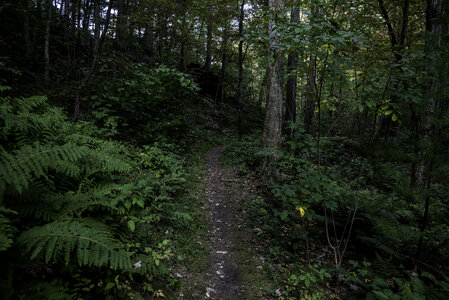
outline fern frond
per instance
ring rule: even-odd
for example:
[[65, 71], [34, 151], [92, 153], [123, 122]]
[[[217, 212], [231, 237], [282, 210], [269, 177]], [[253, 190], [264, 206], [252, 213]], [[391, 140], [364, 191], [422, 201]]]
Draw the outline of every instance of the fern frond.
[[2, 251], [6, 250], [12, 245], [13, 241], [13, 236], [14, 228], [10, 223], [10, 219], [6, 216], [9, 214], [16, 214], [16, 212], [5, 208], [0, 206], [0, 251]]
[[66, 144], [61, 146], [43, 145], [36, 143], [33, 145], [27, 145], [23, 147], [11, 154], [4, 151], [0, 152], [0, 162], [2, 166], [0, 169], [0, 181], [4, 181], [13, 187], [17, 192], [21, 193], [24, 188], [27, 188], [30, 183], [38, 177], [45, 176], [48, 169], [58, 169], [61, 171], [65, 171], [71, 175], [76, 171], [66, 168], [64, 162], [71, 161], [75, 161], [82, 156], [82, 148], [73, 146], [72, 144]]
[[117, 185], [109, 185], [107, 186], [89, 190], [87, 193], [76, 193], [70, 192], [63, 194], [59, 195], [55, 195], [51, 198], [53, 203], [59, 203], [59, 207], [58, 212], [56, 219], [60, 219], [66, 216], [73, 216], [77, 214], [79, 215], [84, 212], [91, 209], [103, 208], [110, 212], [118, 211], [116, 207], [106, 195], [112, 189]]
[[83, 168], [83, 172], [88, 176], [93, 174], [102, 172], [109, 173], [123, 173], [130, 172], [132, 169], [131, 165], [121, 157], [105, 152], [100, 149], [90, 149], [86, 147], [84, 153], [84, 159], [86, 163], [82, 164]]
[[86, 219], [79, 219], [75, 220], [58, 221], [39, 227], [34, 227], [21, 235], [18, 240], [31, 254], [31, 260], [40, 255], [44, 257], [46, 262], [64, 260], [66, 265], [76, 260], [80, 266], [108, 266], [114, 269], [127, 270], [131, 270], [131, 262], [130, 258], [131, 254], [122, 249], [123, 244], [119, 241], [113, 238], [113, 234], [107, 225], [97, 221]]

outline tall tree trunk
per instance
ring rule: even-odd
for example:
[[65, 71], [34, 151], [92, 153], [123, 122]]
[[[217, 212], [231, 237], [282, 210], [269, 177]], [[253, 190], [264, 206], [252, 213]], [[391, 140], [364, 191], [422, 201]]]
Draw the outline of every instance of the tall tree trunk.
[[283, 15], [284, 4], [284, 0], [269, 0], [270, 17], [268, 24], [269, 47], [268, 52], [268, 56], [269, 70], [267, 79], [268, 87], [268, 103], [266, 109], [264, 124], [263, 141], [263, 145], [265, 149], [272, 149], [274, 152], [270, 155], [265, 157], [262, 167], [262, 173], [265, 179], [273, 176], [278, 177], [279, 171], [276, 165], [279, 158], [278, 150], [281, 142], [282, 128], [283, 91], [283, 81], [282, 76], [283, 70], [283, 55], [279, 47], [279, 33], [276, 20]]
[[91, 5], [90, 0], [86, 0], [84, 5], [83, 12], [84, 13], [83, 16], [82, 27], [84, 35], [84, 38], [87, 39], [89, 35], [89, 29], [91, 14]]
[[44, 78], [46, 86], [48, 86], [50, 81], [50, 51], [49, 47], [50, 35], [51, 22], [52, 12], [52, 0], [47, 0], [46, 3], [46, 7], [47, 17], [45, 30], [44, 51]]
[[65, 0], [64, 3], [64, 16], [66, 16], [67, 21], [68, 19], [69, 14], [70, 16], [70, 0]]
[[212, 56], [212, 49], [213, 29], [213, 15], [212, 17], [213, 11], [213, 7], [209, 5], [209, 14], [207, 24], [206, 53], [204, 68], [208, 70], [211, 66]]
[[71, 29], [73, 33], [73, 37], [75, 35], [76, 27], [76, 12], [77, 2], [73, 1], [71, 5]]
[[315, 111], [315, 105], [316, 85], [317, 87], [316, 78], [316, 67], [317, 69], [316, 60], [316, 56], [312, 55], [310, 59], [311, 63], [310, 69], [307, 75], [307, 90], [305, 102], [305, 115], [304, 124], [306, 132], [311, 133], [312, 131], [312, 123]]
[[158, 28], [157, 32], [158, 36], [158, 50], [160, 61], [164, 62], [164, 52], [168, 49], [166, 48], [167, 28], [167, 14], [164, 10], [160, 9], [158, 10], [157, 19], [157, 24]]
[[146, 55], [148, 55], [149, 59], [149, 65], [152, 66], [154, 61], [154, 44], [153, 46], [154, 40], [154, 24], [152, 20], [151, 19], [149, 26], [148, 23], [145, 27], [144, 40], [144, 50]]
[[122, 49], [122, 46], [124, 38], [124, 1], [126, 0], [117, 0], [117, 5], [116, 9], [117, 13], [116, 28], [116, 44], [118, 48], [118, 49]]
[[77, 3], [77, 28], [80, 29], [81, 27], [81, 19], [82, 15], [81, 12], [82, 4], [82, 0], [78, 0]]
[[187, 9], [186, 4], [186, 0], [183, 0], [182, 3], [182, 20], [181, 37], [180, 52], [180, 56], [179, 69], [182, 71], [184, 71], [185, 67], [185, 48], [186, 38], [185, 36], [186, 32], [184, 32], [186, 29], [186, 11]]
[[245, 0], [242, 0], [240, 8], [239, 25], [239, 33], [238, 56], [238, 71], [239, 69], [237, 94], [238, 104], [238, 134], [240, 138], [242, 134], [242, 114], [243, 98], [242, 100], [243, 95], [242, 91], [243, 73], [243, 30], [244, 15], [245, 16], [244, 12]]
[[[391, 22], [388, 12], [385, 7], [383, 0], [378, 0], [379, 7], [383, 18], [386, 24], [388, 32], [390, 38], [390, 42], [393, 54], [394, 63], [398, 66], [401, 62], [405, 46], [406, 34], [408, 25], [409, 13], [410, 0], [404, 0], [402, 12], [402, 19], [401, 30], [399, 36], [399, 40]], [[396, 123], [392, 121], [391, 116], [387, 116], [382, 118], [377, 136], [378, 137], [388, 137], [393, 133], [396, 126]], [[392, 84], [392, 90], [397, 90], [401, 82], [397, 80]], [[397, 103], [399, 100], [396, 95], [391, 95], [391, 103]], [[400, 69], [396, 71], [401, 72]]]
[[101, 17], [100, 0], [94, 0], [94, 22], [95, 26], [94, 31], [94, 43], [92, 49], [92, 56], [94, 56], [97, 47], [100, 39], [101, 25], [100, 23]]
[[[443, 117], [443, 106], [441, 101], [445, 101], [446, 95], [441, 95], [441, 83], [447, 75], [441, 71], [438, 64], [443, 56], [442, 54], [448, 50], [442, 50], [443, 35], [443, 24], [447, 22], [447, 17], [443, 12], [443, 0], [427, 0], [426, 19], [426, 29], [427, 35], [426, 40], [425, 51], [428, 58], [427, 68], [428, 78], [426, 85], [424, 108], [422, 115], [422, 120], [421, 139], [428, 141], [423, 144], [428, 145], [425, 149], [421, 149], [418, 154], [419, 158], [419, 163], [416, 169], [416, 185], [417, 191], [423, 202], [424, 210], [420, 226], [420, 236], [416, 253], [416, 257], [420, 258], [423, 246], [425, 231], [427, 227], [429, 218], [431, 175], [434, 163], [435, 146], [434, 135], [439, 135], [438, 125], [433, 123], [432, 119], [438, 116]], [[441, 110], [437, 111], [439, 105]], [[447, 0], [445, 4], [449, 5]], [[424, 183], [422, 179], [426, 179]]]
[[225, 75], [226, 77], [227, 57], [227, 52], [228, 32], [228, 23], [226, 23], [223, 34], [223, 36], [221, 48], [222, 55], [221, 60], [220, 83], [220, 99], [221, 103], [224, 103], [225, 96], [225, 84], [226, 80]]
[[29, 0], [25, 0], [25, 7], [23, 11], [24, 25], [24, 32], [25, 52], [25, 56], [28, 61], [31, 57], [32, 53], [32, 48], [30, 36], [30, 27], [29, 8]]
[[113, 0], [110, 0], [105, 22], [106, 22], [100, 39], [94, 52], [92, 62], [87, 74], [81, 81], [78, 86], [75, 99], [74, 105], [73, 122], [77, 122], [79, 120], [80, 112], [80, 101], [83, 89], [88, 83], [92, 77], [94, 73], [99, 57], [109, 26], [111, 11], [113, 4]]
[[[286, 122], [295, 123], [296, 121], [296, 100], [297, 78], [297, 68], [298, 54], [295, 50], [294, 52], [290, 52], [288, 57], [287, 72], [289, 76], [287, 83], [286, 108]], [[300, 19], [299, 8], [298, 6], [299, 2], [298, 0], [292, 0], [291, 19], [291, 23], [295, 24], [299, 23]], [[292, 132], [289, 133], [292, 134]]]
[[163, 28], [162, 30], [163, 24], [164, 24], [162, 20], [164, 19], [163, 12], [159, 9], [158, 8], [156, 15], [157, 21], [156, 25], [157, 29], [156, 33], [157, 35], [157, 49], [160, 61], [163, 61]]

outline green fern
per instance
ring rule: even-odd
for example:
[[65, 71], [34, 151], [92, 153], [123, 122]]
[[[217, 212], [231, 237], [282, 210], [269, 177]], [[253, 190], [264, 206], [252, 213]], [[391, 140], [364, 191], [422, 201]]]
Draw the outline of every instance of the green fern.
[[[49, 192], [45, 193], [40, 193], [35, 190], [36, 192], [32, 198], [28, 190], [21, 195], [20, 214], [26, 217], [47, 222], [63, 219], [65, 217], [72, 217], [81, 216], [85, 211], [101, 210], [106, 211], [111, 214], [118, 214], [118, 211], [115, 205], [108, 196], [109, 193], [120, 185], [111, 184], [101, 187], [97, 187], [86, 192], [71, 192], [57, 194]], [[27, 199], [24, 199], [24, 195]]]
[[58, 221], [41, 226], [37, 226], [25, 232], [19, 237], [18, 242], [28, 250], [31, 254], [31, 260], [40, 255], [44, 257], [46, 263], [63, 259], [66, 265], [70, 263], [76, 258], [77, 263], [81, 266], [108, 266], [113, 269], [130, 270], [131, 266], [130, 254], [122, 249], [123, 244], [115, 238], [109, 227], [103, 223], [90, 219], [80, 219], [70, 220]]
[[114, 213], [118, 213], [117, 209], [113, 202], [107, 196], [108, 193], [119, 186], [114, 184], [103, 187], [98, 187], [94, 189], [90, 189], [87, 193], [77, 193], [69, 192], [65, 194], [61, 195], [54, 195], [51, 199], [52, 203], [56, 202], [59, 203], [57, 211], [56, 219], [60, 219], [67, 216], [71, 216], [80, 215], [84, 212], [88, 210], [96, 209], [100, 208], [105, 209], [109, 212]]
[[[6, 184], [11, 185], [19, 194], [34, 180], [42, 176], [46, 176], [48, 169], [57, 169], [72, 176], [77, 173], [76, 168], [69, 168], [66, 163], [68, 161], [77, 161], [82, 155], [83, 148], [75, 147], [71, 144], [67, 144], [60, 146], [44, 145], [37, 142], [33, 145], [27, 145], [14, 152], [13, 154], [7, 153], [4, 149], [0, 148], [0, 181], [6, 182], [0, 186], [4, 189]], [[0, 189], [0, 193], [5, 191]]]
[[[118, 226], [131, 218], [136, 219], [142, 217], [146, 199], [153, 202], [152, 207], [161, 215], [173, 194], [179, 190], [183, 181], [179, 158], [163, 159], [157, 155], [151, 158], [152, 162], [161, 161], [165, 163], [158, 168], [168, 171], [162, 177], [156, 178], [142, 168], [135, 149], [115, 141], [108, 141], [98, 137], [98, 128], [84, 121], [72, 125], [61, 110], [48, 105], [46, 97], [36, 96], [27, 98], [0, 97], [0, 182], [0, 251], [7, 250], [15, 243], [14, 249], [23, 247], [37, 268], [44, 262], [56, 270], [63, 265], [70, 266], [60, 270], [70, 270], [72, 275], [91, 267], [102, 268], [109, 275], [125, 272], [149, 275], [161, 274], [164, 269], [163, 264], [155, 263], [151, 254], [138, 247], [129, 249], [129, 243], [140, 243], [147, 238], [148, 232], [135, 232], [131, 236], [124, 226]], [[38, 298], [65, 299], [73, 281], [66, 278], [52, 283], [41, 282], [25, 292]], [[168, 213], [166, 217], [189, 223], [191, 219], [190, 215], [179, 213]], [[131, 176], [134, 169], [138, 171], [139, 180], [134, 180]], [[12, 262], [7, 266], [14, 270], [16, 262]], [[22, 253], [17, 257], [21, 262], [30, 260], [21, 258]], [[10, 218], [16, 211], [18, 216]], [[135, 253], [124, 250], [135, 249]]]
[[6, 250], [11, 246], [13, 242], [13, 238], [14, 228], [11, 224], [9, 219], [6, 215], [17, 214], [16, 212], [11, 210], [4, 207], [0, 207], [0, 251], [2, 251]]

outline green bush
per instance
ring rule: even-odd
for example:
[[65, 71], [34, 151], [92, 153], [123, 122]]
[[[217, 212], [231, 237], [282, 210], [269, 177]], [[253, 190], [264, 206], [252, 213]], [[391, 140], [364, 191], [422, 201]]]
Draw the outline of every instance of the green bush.
[[106, 135], [129, 139], [144, 145], [150, 141], [172, 141], [186, 139], [190, 133], [194, 122], [190, 104], [194, 101], [194, 96], [199, 89], [195, 82], [187, 75], [173, 68], [162, 66], [151, 69], [142, 64], [123, 62], [123, 66], [119, 69], [120, 75], [112, 78], [108, 73], [109, 65], [117, 63], [117, 61], [105, 60], [103, 64], [94, 90], [90, 91], [91, 109], [88, 116], [98, 127], [103, 128], [102, 133]]
[[2, 143], [0, 151], [0, 246], [2, 265], [0, 291], [5, 297], [72, 298], [76, 297], [89, 298], [111, 296], [119, 298], [138, 294], [135, 287], [130, 284], [130, 279], [134, 277], [134, 282], [146, 282], [146, 290], [151, 291], [151, 281], [168, 273], [165, 263], [171, 256], [170, 241], [158, 233], [162, 229], [159, 225], [172, 223], [189, 217], [176, 212], [172, 202], [182, 194], [185, 181], [181, 158], [171, 152], [170, 146], [164, 146], [164, 151], [157, 144], [140, 149], [117, 142], [100, 138], [98, 128], [88, 123], [70, 124], [62, 111], [47, 104], [46, 97], [34, 96], [26, 98], [3, 96], [0, 100], [0, 139]]

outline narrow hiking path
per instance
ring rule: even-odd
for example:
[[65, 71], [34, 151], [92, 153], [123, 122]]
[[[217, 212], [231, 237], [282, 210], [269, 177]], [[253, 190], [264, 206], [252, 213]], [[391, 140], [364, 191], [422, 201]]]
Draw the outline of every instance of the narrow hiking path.
[[208, 152], [205, 159], [204, 190], [205, 199], [208, 204], [210, 217], [209, 226], [210, 253], [209, 258], [210, 269], [206, 276], [207, 284], [205, 298], [225, 300], [238, 299], [263, 299], [266, 292], [262, 287], [266, 288], [270, 285], [264, 282], [264, 277], [261, 264], [265, 261], [258, 253], [260, 243], [250, 228], [249, 223], [242, 211], [243, 202], [250, 191], [250, 184], [244, 179], [239, 177], [235, 169], [231, 167], [223, 167], [220, 160], [227, 146], [220, 146], [212, 149]]
[[210, 297], [218, 299], [237, 299], [242, 297], [241, 277], [239, 267], [236, 261], [236, 255], [233, 250], [235, 242], [233, 234], [236, 228], [233, 219], [235, 209], [230, 200], [231, 195], [226, 185], [234, 176], [231, 169], [222, 167], [219, 160], [225, 148], [223, 147], [218, 147], [211, 150], [207, 156], [207, 164], [206, 175], [204, 179], [206, 183], [205, 196], [209, 204], [211, 217], [210, 218], [210, 242], [211, 272], [209, 280], [211, 287], [207, 288], [207, 292], [206, 297]]

